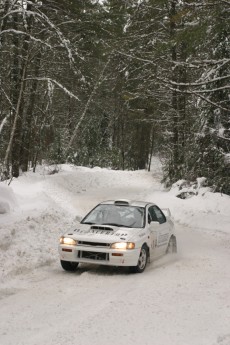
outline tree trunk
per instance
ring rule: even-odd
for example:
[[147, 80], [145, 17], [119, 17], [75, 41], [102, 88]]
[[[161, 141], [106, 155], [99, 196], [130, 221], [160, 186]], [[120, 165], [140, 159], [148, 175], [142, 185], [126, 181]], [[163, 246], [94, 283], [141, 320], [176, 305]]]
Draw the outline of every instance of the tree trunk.
[[20, 145], [19, 144], [16, 140], [15, 142], [15, 137], [17, 129], [17, 124], [20, 114], [21, 106], [23, 97], [23, 93], [25, 85], [25, 77], [27, 65], [26, 63], [23, 68], [21, 82], [20, 88], [17, 105], [10, 137], [10, 138], [6, 152], [4, 162], [4, 164], [7, 169], [8, 173], [9, 173], [8, 169], [9, 165], [9, 157], [13, 147], [13, 143], [17, 151], [15, 152], [14, 153], [14, 161], [12, 158], [12, 176], [14, 177], [18, 177], [19, 175], [19, 154], [20, 150], [18, 150], [17, 145]]
[[35, 69], [34, 73], [35, 79], [33, 79], [30, 92], [30, 98], [28, 108], [27, 106], [25, 128], [23, 138], [21, 150], [21, 155], [20, 164], [22, 171], [27, 171], [28, 169], [31, 151], [32, 128], [32, 124], [33, 118], [34, 108], [36, 100], [36, 94], [38, 85], [38, 81], [37, 77], [39, 76], [41, 57], [41, 51], [39, 51], [35, 61]]

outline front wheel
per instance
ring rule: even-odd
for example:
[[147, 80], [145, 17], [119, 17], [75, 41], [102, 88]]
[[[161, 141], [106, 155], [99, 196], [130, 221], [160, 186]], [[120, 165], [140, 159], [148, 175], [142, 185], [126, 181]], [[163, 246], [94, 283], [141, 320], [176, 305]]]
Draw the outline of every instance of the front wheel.
[[65, 261], [61, 260], [60, 262], [62, 267], [65, 271], [76, 271], [77, 268], [79, 264], [78, 262], [73, 262]]
[[166, 253], [169, 254], [173, 253], [177, 253], [177, 244], [176, 237], [172, 235], [170, 238], [167, 249], [166, 248]]
[[130, 271], [133, 273], [142, 273], [145, 269], [147, 264], [148, 256], [148, 247], [145, 245], [143, 245], [140, 251], [140, 255], [138, 261], [137, 266], [132, 266], [130, 267]]

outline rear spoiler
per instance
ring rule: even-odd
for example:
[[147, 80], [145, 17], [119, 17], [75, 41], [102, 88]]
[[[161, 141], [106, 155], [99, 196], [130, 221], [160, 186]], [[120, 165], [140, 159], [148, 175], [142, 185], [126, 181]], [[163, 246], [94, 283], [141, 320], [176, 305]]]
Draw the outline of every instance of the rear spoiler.
[[166, 217], [169, 218], [171, 217], [171, 212], [169, 208], [163, 208], [161, 209]]

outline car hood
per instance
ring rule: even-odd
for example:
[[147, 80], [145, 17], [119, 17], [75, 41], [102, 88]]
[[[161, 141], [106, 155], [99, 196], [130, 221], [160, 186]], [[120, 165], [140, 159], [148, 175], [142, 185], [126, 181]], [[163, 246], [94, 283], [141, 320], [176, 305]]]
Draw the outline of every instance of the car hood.
[[91, 225], [85, 224], [79, 224], [79, 226], [73, 231], [64, 235], [79, 241], [91, 241], [107, 243], [112, 243], [118, 241], [133, 241], [138, 238], [144, 233], [144, 228], [132, 228], [120, 227], [108, 225], [99, 225], [95, 224]]

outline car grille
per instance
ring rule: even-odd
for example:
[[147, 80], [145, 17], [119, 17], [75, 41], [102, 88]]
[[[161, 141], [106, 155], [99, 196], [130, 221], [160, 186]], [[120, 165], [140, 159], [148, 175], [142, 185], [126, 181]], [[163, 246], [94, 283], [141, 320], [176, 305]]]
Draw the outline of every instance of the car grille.
[[108, 247], [106, 248], [110, 247], [110, 244], [108, 243], [95, 242], [83, 241], [78, 241], [78, 245], [86, 246], [101, 247]]
[[108, 261], [109, 259], [109, 254], [107, 253], [96, 252], [86, 251], [79, 251], [78, 253], [78, 257], [81, 258], [89, 259], [95, 261]]

